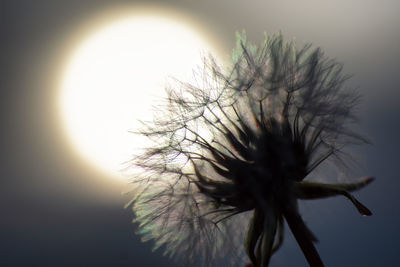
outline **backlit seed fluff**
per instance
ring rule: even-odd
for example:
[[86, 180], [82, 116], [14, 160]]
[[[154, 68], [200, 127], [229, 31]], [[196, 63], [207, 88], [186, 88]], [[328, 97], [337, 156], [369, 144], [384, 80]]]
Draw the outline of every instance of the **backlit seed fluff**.
[[156, 248], [160, 247], [169, 255], [185, 266], [244, 266], [246, 261], [257, 267], [268, 266], [271, 256], [281, 245], [283, 238], [284, 221], [286, 221], [310, 266], [324, 266], [314, 246], [316, 239], [303, 221], [298, 209], [298, 199], [315, 199], [338, 195], [343, 195], [351, 201], [362, 215], [371, 215], [370, 211], [348, 192], [360, 189], [373, 180], [369, 177], [353, 183], [340, 183], [330, 184], [308, 180], [309, 175], [326, 162], [344, 163], [343, 152], [348, 144], [365, 144], [366, 140], [352, 130], [355, 120], [353, 110], [359, 98], [358, 93], [344, 86], [347, 77], [342, 74], [342, 65], [325, 57], [320, 49], [312, 49], [310, 45], [298, 49], [294, 42], [286, 42], [281, 35], [270, 36], [259, 46], [249, 44], [244, 34], [238, 36], [230, 68], [222, 68], [211, 58], [205, 59], [203, 68], [195, 74], [195, 80], [192, 84], [176, 81], [168, 91], [168, 102], [158, 110], [153, 122], [145, 124], [141, 134], [153, 140], [153, 145], [132, 161], [132, 166], [138, 170], [133, 178], [134, 198], [128, 205], [133, 208], [140, 233], [144, 241], [153, 240]]

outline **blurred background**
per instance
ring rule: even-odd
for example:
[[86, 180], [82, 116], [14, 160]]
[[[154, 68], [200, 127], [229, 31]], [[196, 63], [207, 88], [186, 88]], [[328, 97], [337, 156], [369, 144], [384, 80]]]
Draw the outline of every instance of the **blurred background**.
[[[135, 233], [136, 226], [131, 223], [133, 213], [122, 206], [130, 199], [120, 194], [128, 189], [128, 185], [107, 178], [103, 172], [89, 166], [67, 144], [54, 99], [59, 91], [59, 81], [69, 44], [76, 42], [76, 34], [100, 16], [117, 8], [134, 8], [141, 1], [73, 0], [68, 1], [54, 0], [2, 0], [0, 4], [0, 56], [1, 72], [0, 89], [1, 129], [0, 134], [1, 156], [0, 205], [0, 266], [176, 266], [158, 250], [153, 254], [151, 241], [143, 244]], [[320, 241], [316, 246], [327, 266], [399, 266], [400, 241], [400, 195], [397, 190], [400, 186], [398, 174], [400, 143], [399, 71], [400, 67], [400, 18], [398, 14], [400, 3], [396, 0], [334, 0], [253, 0], [241, 1], [237, 0], [201, 1], [178, 0], [152, 1], [141, 2], [159, 8], [165, 8], [189, 17], [216, 41], [223, 57], [229, 56], [235, 44], [235, 32], [245, 30], [250, 41], [261, 42], [265, 33], [281, 32], [288, 39], [295, 38], [299, 44], [311, 43], [323, 49], [326, 55], [344, 63], [344, 72], [354, 76], [346, 85], [359, 88], [363, 96], [361, 104], [358, 108], [361, 130], [373, 141], [372, 145], [354, 149], [361, 164], [354, 176], [376, 176], [374, 183], [356, 194], [359, 200], [373, 211], [373, 217], [361, 217], [350, 203], [342, 197], [301, 204], [303, 216]], [[271, 266], [308, 266], [292, 235], [287, 231], [285, 244], [272, 259]]]

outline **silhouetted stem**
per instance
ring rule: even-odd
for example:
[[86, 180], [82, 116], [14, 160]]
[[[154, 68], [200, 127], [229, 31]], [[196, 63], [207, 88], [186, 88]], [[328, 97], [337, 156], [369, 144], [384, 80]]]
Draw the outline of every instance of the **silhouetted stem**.
[[323, 267], [324, 265], [313, 243], [313, 237], [311, 233], [308, 229], [298, 212], [296, 211], [285, 209], [284, 212], [284, 216], [286, 219], [287, 223], [295, 238], [308, 262], [311, 267]]

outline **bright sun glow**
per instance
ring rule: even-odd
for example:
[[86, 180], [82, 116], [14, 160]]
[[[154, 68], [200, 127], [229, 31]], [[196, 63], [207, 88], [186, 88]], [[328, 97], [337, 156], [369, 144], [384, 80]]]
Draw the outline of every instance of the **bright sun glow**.
[[123, 177], [119, 174], [124, 162], [130, 159], [135, 149], [143, 144], [143, 140], [139, 140], [130, 130], [135, 130], [139, 125], [138, 120], [151, 120], [155, 104], [165, 96], [164, 88], [168, 77], [173, 77], [187, 81], [192, 75], [192, 70], [202, 62], [201, 57], [209, 52], [213, 52], [208, 42], [192, 29], [184, 24], [167, 18], [147, 16], [133, 16], [133, 17], [117, 21], [96, 32], [81, 43], [68, 63], [63, 79], [60, 97], [61, 113], [70, 141], [83, 157], [96, 166], [114, 177]]

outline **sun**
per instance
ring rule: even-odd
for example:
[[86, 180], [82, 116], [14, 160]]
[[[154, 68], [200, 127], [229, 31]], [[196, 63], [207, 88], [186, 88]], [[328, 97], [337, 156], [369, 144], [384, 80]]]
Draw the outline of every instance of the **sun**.
[[167, 16], [133, 15], [112, 22], [98, 30], [83, 40], [76, 48], [66, 66], [61, 85], [59, 97], [59, 105], [60, 113], [69, 142], [77, 153], [89, 164], [107, 173], [111, 177], [124, 178], [120, 171], [124, 166], [124, 162], [129, 161], [135, 149], [142, 146], [144, 141], [131, 132], [140, 127], [139, 120], [144, 121], [151, 120], [153, 114], [157, 112], [156, 106], [166, 97], [165, 88], [167, 80], [172, 77], [185, 81], [190, 81], [193, 69], [202, 64], [202, 57], [210, 53], [215, 54], [215, 50], [208, 39], [186, 23], [177, 21]]

